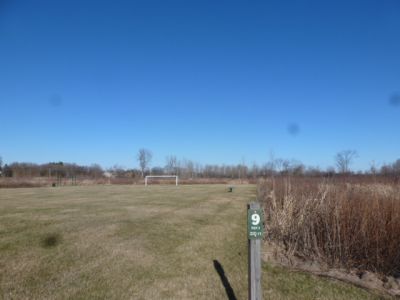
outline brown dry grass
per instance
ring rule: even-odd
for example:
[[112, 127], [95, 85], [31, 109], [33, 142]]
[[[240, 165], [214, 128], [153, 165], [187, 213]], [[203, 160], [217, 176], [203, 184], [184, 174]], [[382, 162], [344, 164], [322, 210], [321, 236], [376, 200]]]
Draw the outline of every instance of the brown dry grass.
[[281, 178], [267, 179], [259, 184], [258, 191], [259, 197], [263, 200], [267, 216], [266, 225], [268, 239], [282, 245], [288, 254], [293, 254], [310, 259], [327, 262], [330, 266], [353, 268], [378, 272], [388, 275], [398, 276], [400, 272], [400, 187], [392, 181], [377, 181], [358, 179], [336, 178], [332, 179], [312, 178]]
[[[215, 260], [221, 265], [236, 299], [247, 299], [247, 268], [246, 203], [255, 199], [255, 186], [236, 186], [233, 193], [228, 193], [225, 185], [167, 186], [131, 186], [87, 186], [52, 188], [5, 189], [0, 191], [0, 299], [227, 299], [227, 293], [215, 268]], [[264, 299], [378, 299], [375, 295], [351, 286], [303, 274], [293, 273], [264, 264], [263, 269]]]

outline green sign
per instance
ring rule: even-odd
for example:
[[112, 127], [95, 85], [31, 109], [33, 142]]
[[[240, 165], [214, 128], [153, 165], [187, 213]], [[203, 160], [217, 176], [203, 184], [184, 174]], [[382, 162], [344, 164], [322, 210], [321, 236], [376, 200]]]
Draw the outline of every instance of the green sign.
[[262, 209], [248, 209], [248, 215], [247, 220], [248, 220], [247, 224], [248, 232], [248, 239], [262, 239], [263, 237], [264, 232], [263, 219], [263, 213]]

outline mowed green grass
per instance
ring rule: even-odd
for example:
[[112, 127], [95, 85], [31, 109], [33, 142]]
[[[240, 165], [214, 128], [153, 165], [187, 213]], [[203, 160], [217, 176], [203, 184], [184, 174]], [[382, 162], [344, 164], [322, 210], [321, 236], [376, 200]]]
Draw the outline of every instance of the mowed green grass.
[[[0, 298], [5, 299], [216, 299], [228, 299], [228, 290], [232, 299], [247, 299], [246, 203], [255, 199], [255, 186], [247, 185], [236, 187], [233, 193], [227, 193], [225, 185], [203, 185], [199, 186], [88, 186], [76, 187], [21, 189], [0, 189]], [[264, 299], [378, 299], [374, 295], [349, 285], [299, 273], [295, 273], [263, 264]]]

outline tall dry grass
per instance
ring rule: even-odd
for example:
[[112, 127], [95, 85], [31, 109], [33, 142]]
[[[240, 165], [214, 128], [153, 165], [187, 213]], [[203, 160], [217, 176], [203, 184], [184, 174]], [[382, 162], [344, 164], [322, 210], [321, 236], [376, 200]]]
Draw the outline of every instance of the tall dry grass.
[[326, 262], [331, 266], [353, 268], [378, 272], [388, 275], [400, 276], [400, 186], [391, 180], [379, 180], [339, 178], [284, 178], [280, 177], [261, 181], [258, 186], [258, 197], [262, 200], [266, 214], [266, 236], [268, 240], [280, 244], [289, 254]]

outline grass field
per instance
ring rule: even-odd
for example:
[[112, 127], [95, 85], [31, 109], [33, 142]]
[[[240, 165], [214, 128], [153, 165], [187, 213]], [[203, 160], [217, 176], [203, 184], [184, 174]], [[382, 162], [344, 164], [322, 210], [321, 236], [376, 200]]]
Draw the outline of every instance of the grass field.
[[[140, 186], [98, 186], [51, 188], [0, 189], [0, 299], [94, 299], [247, 299], [246, 203], [255, 199], [255, 186], [238, 186], [233, 193], [227, 193], [224, 185], [203, 185], [199, 186], [151, 186], [147, 188]], [[263, 269], [264, 299], [379, 299], [370, 293], [343, 283], [322, 279], [306, 274], [292, 272], [264, 264]]]

